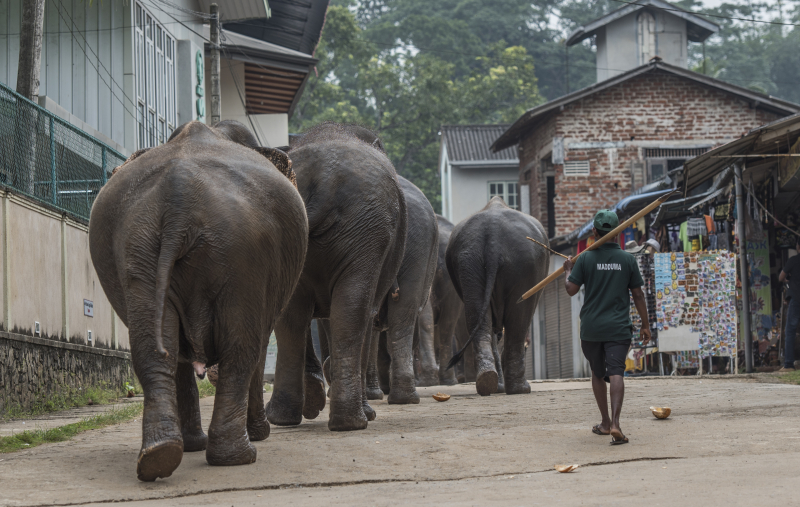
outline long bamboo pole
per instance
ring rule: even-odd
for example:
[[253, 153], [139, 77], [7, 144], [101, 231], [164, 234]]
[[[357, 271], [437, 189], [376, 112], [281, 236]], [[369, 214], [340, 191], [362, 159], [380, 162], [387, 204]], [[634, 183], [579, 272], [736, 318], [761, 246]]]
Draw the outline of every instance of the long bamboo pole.
[[[678, 191], [674, 190], [662, 196], [611, 231], [602, 238], [596, 241], [585, 250], [576, 256], [575, 259], [583, 253], [593, 250], [615, 237], [625, 229], [652, 211], [663, 203]], [[563, 266], [556, 270], [523, 295], [517, 302], [517, 304], [527, 299], [541, 290], [565, 272]]]

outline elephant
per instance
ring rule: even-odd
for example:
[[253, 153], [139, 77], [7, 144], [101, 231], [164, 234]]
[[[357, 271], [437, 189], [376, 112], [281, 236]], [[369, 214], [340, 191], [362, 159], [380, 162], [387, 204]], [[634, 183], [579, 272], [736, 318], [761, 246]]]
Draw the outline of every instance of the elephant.
[[368, 141], [378, 137], [364, 127], [327, 122], [309, 129], [293, 143], [289, 151], [296, 175], [298, 188], [305, 204], [309, 226], [308, 250], [298, 285], [275, 329], [278, 351], [273, 394], [267, 406], [267, 419], [275, 425], [295, 425], [318, 416], [326, 402], [322, 369], [311, 345], [310, 322], [314, 319], [326, 321], [320, 328], [330, 342], [330, 373], [334, 380], [331, 387], [328, 427], [332, 432], [363, 429], [377, 416], [366, 400], [365, 374], [368, 360], [373, 324], [383, 301], [396, 279], [405, 248], [407, 224], [406, 201], [394, 168], [378, 143]]
[[[255, 462], [257, 452], [251, 441], [263, 440], [270, 434], [263, 403], [263, 371], [270, 332], [299, 280], [308, 242], [308, 225], [303, 200], [291, 180], [291, 162], [286, 154], [272, 148], [261, 148], [243, 125], [231, 121], [211, 127], [192, 121], [175, 131], [165, 144], [138, 152], [119, 168], [99, 192], [92, 208], [89, 226], [89, 252], [102, 287], [115, 311], [129, 330], [132, 364], [144, 392], [142, 444], [137, 463], [137, 476], [144, 482], [169, 477], [182, 461], [183, 452], [204, 451], [210, 465], [240, 465]], [[207, 437], [201, 428], [197, 385], [193, 378], [215, 364], [219, 368], [213, 414]], [[235, 136], [244, 137], [246, 142], [233, 142]]]
[[417, 320], [414, 342], [415, 358], [415, 368], [416, 386], [421, 387], [439, 385], [439, 368], [437, 360], [435, 341], [435, 329], [431, 299], [429, 296], [428, 301], [421, 312]]
[[503, 333], [502, 370], [506, 395], [529, 393], [531, 389], [524, 377], [524, 357], [526, 336], [541, 293], [523, 301], [517, 302], [525, 292], [546, 277], [549, 264], [549, 251], [525, 239], [529, 236], [545, 244], [550, 244], [539, 220], [508, 207], [500, 197], [493, 197], [483, 209], [460, 223], [453, 230], [446, 251], [446, 265], [456, 291], [464, 303], [466, 327], [469, 335], [465, 345], [449, 362], [448, 368], [456, 364], [462, 357], [467, 346], [471, 343], [475, 355], [476, 389], [479, 395], [486, 396], [498, 391], [499, 379], [496, 361], [496, 335]]
[[[422, 191], [405, 178], [397, 176], [405, 198], [408, 216], [408, 227], [403, 258], [392, 292], [385, 297], [376, 327], [373, 331], [370, 359], [366, 382], [368, 399], [381, 399], [387, 390], [389, 404], [417, 404], [420, 400], [416, 388], [414, 361], [415, 334], [418, 338], [417, 325], [418, 317], [428, 301], [436, 267], [438, 244], [438, 226], [434, 210]], [[379, 379], [379, 367], [383, 378], [383, 390]], [[379, 347], [382, 352], [380, 362], [378, 358]]]

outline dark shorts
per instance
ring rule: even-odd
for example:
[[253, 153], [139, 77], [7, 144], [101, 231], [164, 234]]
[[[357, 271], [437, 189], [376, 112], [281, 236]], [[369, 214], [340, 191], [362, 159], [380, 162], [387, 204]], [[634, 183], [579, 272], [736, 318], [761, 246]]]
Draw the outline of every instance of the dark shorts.
[[606, 382], [610, 382], [609, 377], [615, 375], [623, 375], [625, 370], [625, 360], [632, 342], [629, 338], [628, 340], [600, 342], [581, 340], [581, 347], [594, 375], [599, 378], [603, 378]]

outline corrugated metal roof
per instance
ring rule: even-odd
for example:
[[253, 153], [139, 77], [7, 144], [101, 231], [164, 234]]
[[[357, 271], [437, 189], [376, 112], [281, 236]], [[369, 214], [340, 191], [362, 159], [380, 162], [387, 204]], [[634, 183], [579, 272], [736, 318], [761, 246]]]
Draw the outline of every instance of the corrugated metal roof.
[[329, 0], [269, 0], [269, 6], [271, 10], [271, 17], [261, 16], [262, 19], [255, 19], [247, 21], [228, 23], [223, 18], [224, 28], [255, 38], [269, 42], [310, 55], [314, 53], [320, 38], [325, 19]]
[[215, 0], [198, 0], [201, 11], [209, 13], [211, 3], [217, 3], [219, 7], [220, 17], [223, 21], [245, 20], [259, 18], [267, 18], [269, 14], [269, 9], [267, 0], [227, 0], [223, 1]]
[[499, 163], [518, 164], [518, 158], [517, 151], [513, 146], [493, 153], [490, 148], [497, 138], [509, 128], [509, 124], [497, 124], [495, 125], [442, 125], [441, 130], [443, 141], [446, 145], [448, 157], [451, 164], [458, 165], [465, 162], [469, 165], [481, 162], [486, 162], [493, 165]]
[[524, 134], [535, 126], [550, 114], [555, 114], [564, 106], [602, 91], [634, 78], [651, 72], [672, 74], [733, 95], [750, 102], [754, 107], [774, 112], [778, 114], [788, 115], [800, 112], [800, 105], [771, 96], [763, 94], [691, 71], [686, 69], [654, 60], [653, 62], [640, 66], [618, 75], [528, 110], [505, 132], [497, 140], [491, 148], [502, 150], [517, 144]]

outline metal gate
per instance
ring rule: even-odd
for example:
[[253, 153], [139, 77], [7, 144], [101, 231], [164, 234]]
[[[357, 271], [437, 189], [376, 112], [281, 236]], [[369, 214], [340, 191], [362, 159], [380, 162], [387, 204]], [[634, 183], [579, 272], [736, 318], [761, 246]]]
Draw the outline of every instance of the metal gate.
[[573, 354], [571, 312], [571, 299], [564, 289], [564, 274], [546, 287], [539, 303], [540, 315], [543, 321], [541, 324], [545, 362], [545, 368], [544, 377], [549, 379], [564, 378], [570, 378], [574, 377], [573, 366]]

